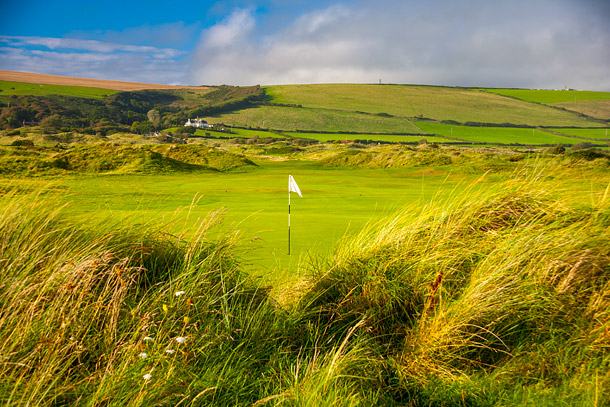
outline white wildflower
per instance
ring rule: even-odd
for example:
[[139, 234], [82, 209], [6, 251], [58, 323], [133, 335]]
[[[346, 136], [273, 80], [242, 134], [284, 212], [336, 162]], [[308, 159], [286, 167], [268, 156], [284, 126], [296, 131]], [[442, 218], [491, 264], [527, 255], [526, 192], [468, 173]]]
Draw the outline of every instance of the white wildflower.
[[151, 379], [152, 377], [152, 375], [150, 374], [145, 374], [144, 376], [143, 374], [143, 379], [147, 381]]
[[177, 291], [175, 294], [175, 296], [180, 296], [186, 293], [185, 291]]
[[166, 349], [165, 352], [169, 354], [173, 354], [176, 352], [172, 349]]
[[143, 352], [138, 355], [141, 359], [146, 359], [148, 356], [148, 354], [144, 352]]
[[186, 342], [186, 338], [181, 336], [175, 338], [176, 342], [181, 343], [181, 344]]
[[151, 337], [148, 336], [144, 337], [144, 341], [153, 341], [155, 340]]

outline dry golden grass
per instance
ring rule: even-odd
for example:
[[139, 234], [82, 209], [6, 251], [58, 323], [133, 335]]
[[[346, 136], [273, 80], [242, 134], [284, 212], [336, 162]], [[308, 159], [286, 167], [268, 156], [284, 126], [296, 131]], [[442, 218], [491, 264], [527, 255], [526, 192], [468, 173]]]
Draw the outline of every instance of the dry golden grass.
[[187, 86], [179, 86], [160, 84], [153, 84], [107, 80], [83, 78], [61, 76], [22, 72], [6, 71], [0, 70], [0, 80], [41, 84], [71, 86], [93, 87], [123, 91], [130, 91], [148, 89], [201, 89], [201, 87]]

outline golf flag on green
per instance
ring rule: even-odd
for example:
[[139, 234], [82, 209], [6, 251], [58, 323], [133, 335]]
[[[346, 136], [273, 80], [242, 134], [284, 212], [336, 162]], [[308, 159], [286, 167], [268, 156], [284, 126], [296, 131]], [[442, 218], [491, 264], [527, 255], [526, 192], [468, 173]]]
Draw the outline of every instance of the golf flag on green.
[[293, 177], [289, 174], [289, 189], [288, 210], [288, 255], [290, 255], [291, 244], [290, 237], [290, 225], [291, 227], [290, 220], [290, 193], [293, 192], [297, 193], [301, 198], [302, 196], [301, 192], [296, 182]]
[[292, 176], [290, 174], [289, 177], [289, 192], [293, 192], [297, 193], [301, 198], [302, 196], [301, 192], [296, 182]]

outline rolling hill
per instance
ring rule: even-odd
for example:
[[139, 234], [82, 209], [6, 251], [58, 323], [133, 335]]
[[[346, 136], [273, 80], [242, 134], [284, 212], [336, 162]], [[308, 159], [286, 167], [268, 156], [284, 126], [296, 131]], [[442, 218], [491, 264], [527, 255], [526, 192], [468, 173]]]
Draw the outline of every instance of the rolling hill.
[[[237, 138], [247, 129], [258, 130], [263, 138], [304, 134], [314, 140], [365, 140], [391, 142], [405, 142], [404, 137], [426, 137], [448, 143], [512, 145], [568, 145], [582, 141], [593, 141], [585, 129], [607, 129], [610, 122], [610, 92], [532, 90], [522, 89], [483, 89], [412, 85], [330, 84], [235, 87], [231, 86], [195, 87], [182, 87], [51, 76], [0, 71], [0, 126], [5, 129], [19, 127], [24, 122], [52, 122], [45, 131], [74, 130], [81, 133], [109, 135], [118, 132], [148, 132], [179, 128], [188, 117], [202, 117], [219, 128], [242, 129], [235, 132]], [[160, 119], [154, 124], [147, 114], [153, 110], [159, 113]], [[561, 129], [579, 130], [570, 132]], [[200, 132], [201, 137], [209, 136]]]

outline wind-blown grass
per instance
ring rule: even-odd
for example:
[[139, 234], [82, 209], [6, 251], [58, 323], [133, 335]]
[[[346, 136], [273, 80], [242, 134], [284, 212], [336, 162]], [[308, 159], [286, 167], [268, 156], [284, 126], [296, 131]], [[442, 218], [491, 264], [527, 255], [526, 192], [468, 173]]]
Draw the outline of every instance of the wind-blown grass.
[[196, 145], [150, 145], [142, 146], [120, 145], [108, 143], [99, 143], [94, 145], [77, 146], [65, 151], [56, 149], [14, 148], [0, 149], [0, 174], [15, 175], [53, 175], [69, 173], [83, 173], [96, 174], [111, 173], [115, 174], [185, 172], [210, 170], [215, 171], [225, 171], [255, 164], [244, 156]]
[[575, 209], [538, 188], [540, 184], [534, 177], [510, 182], [491, 192], [477, 192], [471, 189], [444, 202], [433, 202], [422, 210], [410, 209], [381, 225], [373, 226], [339, 247], [331, 264], [318, 269], [318, 276], [302, 301], [305, 307], [317, 309], [317, 318], [331, 328], [328, 337], [362, 323], [361, 333], [371, 335], [384, 357], [385, 372], [391, 377], [387, 390], [393, 398], [409, 405], [519, 405], [503, 397], [504, 391], [527, 402], [545, 400], [550, 406], [571, 399], [567, 405], [604, 405], [610, 395], [602, 389], [608, 388], [609, 348], [610, 229], [607, 191], [592, 207]]
[[339, 243], [332, 258], [312, 265], [312, 274], [278, 304], [270, 295], [281, 287], [267, 287], [242, 272], [236, 257], [235, 234], [210, 233], [217, 220], [213, 213], [194, 230], [170, 236], [154, 225], [126, 227], [104, 222], [91, 228], [65, 222], [61, 209], [43, 192], [29, 196], [8, 192], [0, 198], [0, 358], [0, 401], [6, 405], [54, 406], [67, 405], [147, 406], [154, 405], [229, 406], [244, 405], [339, 406], [372, 405], [409, 406], [606, 405], [610, 400], [610, 336], [610, 190], [575, 200], [549, 187], [542, 170], [524, 165], [510, 180], [483, 188], [478, 183], [457, 188], [449, 198], [435, 199], [423, 207], [412, 207]]
[[3, 276], [0, 288], [0, 402], [4, 405], [52, 406], [69, 405], [147, 406], [154, 405], [204, 405], [217, 406], [262, 405], [271, 400], [289, 399], [300, 405], [317, 405], [329, 394], [334, 394], [335, 402], [328, 405], [346, 405], [345, 400], [363, 399], [351, 381], [339, 383], [344, 372], [352, 366], [351, 359], [360, 360], [349, 336], [335, 346], [317, 347], [310, 330], [298, 324], [298, 316], [281, 309], [267, 294], [268, 290], [242, 273], [233, 256], [236, 235], [231, 234], [211, 239], [210, 229], [216, 222], [214, 214], [203, 220], [197, 230], [188, 232], [193, 238], [187, 242], [179, 236], [167, 235], [151, 225], [128, 229], [109, 224], [96, 225], [95, 232], [62, 221], [62, 209], [51, 210], [52, 203], [40, 196], [19, 196], [10, 192], [1, 197], [0, 227], [0, 266]]

